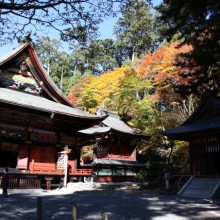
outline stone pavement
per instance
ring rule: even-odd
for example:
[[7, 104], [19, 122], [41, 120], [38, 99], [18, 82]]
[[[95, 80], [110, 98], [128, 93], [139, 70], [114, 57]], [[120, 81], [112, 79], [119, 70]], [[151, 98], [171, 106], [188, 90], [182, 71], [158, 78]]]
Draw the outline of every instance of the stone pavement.
[[113, 188], [109, 188], [97, 187], [97, 185], [85, 183], [68, 184], [68, 187], [49, 191], [44, 191], [40, 189], [34, 190], [29, 189], [17, 190], [9, 189], [9, 197], [0, 197], [0, 220], [37, 220], [37, 198], [42, 197], [43, 213], [43, 220], [71, 220], [72, 212], [71, 203], [76, 201], [78, 209], [78, 220], [102, 220], [102, 212], [107, 212], [108, 214], [109, 220], [188, 220], [209, 220], [220, 219], [220, 200], [214, 200], [186, 198], [175, 195], [160, 195], [156, 190], [139, 190], [127, 187]]

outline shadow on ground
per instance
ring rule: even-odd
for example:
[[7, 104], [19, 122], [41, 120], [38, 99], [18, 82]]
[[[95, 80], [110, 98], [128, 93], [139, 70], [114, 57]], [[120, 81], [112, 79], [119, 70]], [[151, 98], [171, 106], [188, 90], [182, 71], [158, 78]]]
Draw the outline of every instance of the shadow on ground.
[[63, 195], [59, 194], [55, 195], [50, 193], [36, 194], [18, 193], [12, 194], [6, 198], [4, 197], [0, 198], [0, 220], [13, 219], [19, 220], [22, 219], [28, 219], [33, 220], [37, 219], [37, 197], [42, 197], [43, 215], [43, 220], [57, 219], [67, 220], [72, 218], [72, 210], [71, 203], [76, 201], [78, 210], [78, 220], [102, 220], [102, 212], [107, 212], [110, 220], [160, 220], [183, 220], [220, 219], [220, 200], [208, 200], [188, 198], [179, 197], [175, 195], [160, 195], [157, 191], [149, 190], [140, 190], [134, 189], [130, 190], [116, 189], [108, 189], [104, 190], [84, 191], [75, 192], [71, 194]]

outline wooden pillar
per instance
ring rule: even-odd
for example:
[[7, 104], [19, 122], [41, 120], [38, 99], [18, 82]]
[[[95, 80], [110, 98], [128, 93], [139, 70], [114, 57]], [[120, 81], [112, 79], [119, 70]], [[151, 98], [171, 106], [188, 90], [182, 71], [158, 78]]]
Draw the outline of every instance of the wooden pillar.
[[134, 162], [135, 161], [137, 161], [137, 147], [135, 147], [133, 153]]
[[68, 168], [68, 154], [66, 153], [64, 153], [64, 187], [67, 187], [67, 182]]
[[64, 155], [64, 162], [63, 166], [64, 170], [64, 187], [67, 187], [67, 183], [68, 169], [68, 153], [71, 153], [71, 149], [68, 148], [68, 146], [67, 144], [64, 148], [64, 151], [58, 152]]
[[47, 190], [51, 190], [51, 181], [55, 178], [53, 177], [45, 177], [46, 183], [46, 188]]
[[33, 173], [34, 173], [34, 159], [32, 159], [30, 168], [30, 172]]

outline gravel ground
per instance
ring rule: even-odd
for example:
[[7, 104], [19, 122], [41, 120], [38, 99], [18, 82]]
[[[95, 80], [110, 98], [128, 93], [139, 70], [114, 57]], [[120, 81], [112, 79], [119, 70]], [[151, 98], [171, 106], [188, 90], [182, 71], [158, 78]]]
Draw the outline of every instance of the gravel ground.
[[160, 195], [156, 190], [138, 190], [133, 187], [107, 188], [105, 189], [95, 188], [89, 184], [82, 183], [80, 184], [74, 184], [70, 185], [66, 188], [57, 189], [49, 191], [44, 191], [40, 189], [30, 190], [9, 190], [9, 197], [0, 197], [0, 220], [37, 220], [37, 201], [39, 197], [42, 198], [42, 204], [43, 220], [72, 220], [72, 208], [71, 203], [76, 201], [77, 205], [78, 215], [78, 220], [102, 220], [102, 212], [108, 212], [108, 220], [192, 220], [197, 220], [220, 219], [220, 200], [214, 200], [186, 198], [175, 195]]

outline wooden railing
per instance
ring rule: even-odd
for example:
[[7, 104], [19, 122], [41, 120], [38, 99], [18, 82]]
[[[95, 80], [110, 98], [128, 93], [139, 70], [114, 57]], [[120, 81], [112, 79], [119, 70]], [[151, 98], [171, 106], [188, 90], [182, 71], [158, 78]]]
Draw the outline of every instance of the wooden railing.
[[37, 179], [20, 179], [19, 183], [19, 187], [17, 187], [21, 189], [30, 188], [40, 188], [41, 186], [41, 180]]
[[[18, 188], [21, 189], [40, 188], [41, 184], [41, 180], [34, 178], [35, 179], [15, 178], [10, 178], [9, 183], [9, 188], [14, 189]], [[1, 185], [2, 178], [1, 176], [0, 179], [0, 183]]]
[[[39, 163], [36, 163], [32, 161], [30, 167], [30, 173], [34, 174], [38, 174], [55, 175], [64, 175], [64, 168], [60, 167], [52, 166], [46, 166]], [[93, 172], [93, 169], [74, 169], [70, 168], [68, 171], [69, 175], [84, 176], [91, 176]]]
[[109, 154], [105, 157], [101, 159], [105, 159], [112, 160], [110, 159], [120, 160], [135, 161], [135, 158], [131, 156], [116, 155], [112, 154]]
[[91, 176], [93, 172], [93, 169], [70, 169], [69, 171], [69, 175], [73, 175], [86, 176]]

